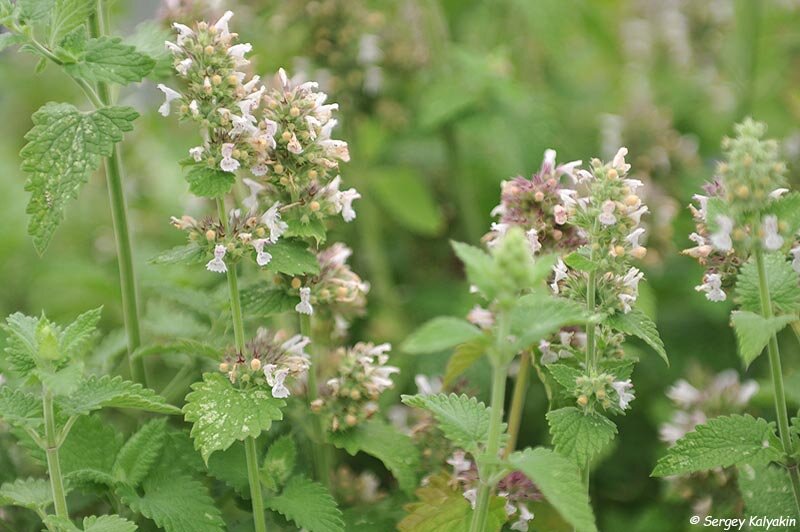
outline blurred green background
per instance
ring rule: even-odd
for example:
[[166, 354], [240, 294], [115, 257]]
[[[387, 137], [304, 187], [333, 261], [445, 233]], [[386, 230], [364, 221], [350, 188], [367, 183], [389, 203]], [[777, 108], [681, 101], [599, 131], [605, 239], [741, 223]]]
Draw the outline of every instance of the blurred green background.
[[[545, 148], [555, 148], [561, 161], [611, 157], [619, 145], [628, 146], [634, 174], [647, 182], [649, 253], [644, 266], [648, 281], [643, 303], [655, 317], [672, 362], [669, 368], [646, 349], [634, 376], [638, 395], [631, 413], [620, 420], [616, 447], [593, 474], [592, 496], [602, 530], [675, 531], [687, 529], [691, 503], [664, 495], [664, 483], [648, 476], [663, 448], [657, 427], [672, 414], [664, 391], [692, 367], [740, 369], [725, 304], [711, 304], [694, 291], [702, 270], [680, 253], [693, 226], [685, 206], [712, 174], [721, 139], [745, 115], [768, 122], [770, 136], [781, 140], [793, 183], [797, 184], [800, 154], [800, 1], [794, 0], [439, 0], [202, 1], [117, 1], [112, 24], [138, 46], [160, 52], [169, 22], [213, 19], [228, 8], [236, 13], [232, 26], [254, 47], [253, 72], [271, 76], [280, 66], [320, 81], [341, 108], [339, 137], [351, 143], [352, 162], [343, 168], [343, 180], [361, 191], [357, 221], [334, 231], [354, 248], [354, 269], [372, 284], [368, 317], [356, 324], [356, 338], [397, 342], [422, 321], [440, 314], [463, 315], [473, 304], [448, 240], [455, 239], [477, 244], [489, 227], [501, 180], [538, 171]], [[85, 105], [77, 89], [54, 67], [34, 75], [34, 58], [7, 49], [0, 56], [0, 314], [46, 312], [57, 321], [104, 303], [104, 329], [118, 332], [122, 322], [112, 229], [103, 175], [95, 175], [74, 204], [45, 255], [38, 258], [26, 234], [26, 194], [18, 155], [33, 112], [50, 99]], [[147, 258], [182, 241], [182, 234], [169, 226], [169, 216], [204, 212], [203, 204], [190, 196], [177, 162], [196, 141], [194, 132], [156, 114], [160, 96], [152, 81], [122, 92], [118, 99], [143, 114], [124, 144], [130, 213], [147, 326], [157, 335], [182, 316], [169, 312], [155, 295], [164, 284], [212, 287], [217, 280], [209, 273], [148, 265]], [[544, 393], [536, 382], [529, 392], [521, 444], [547, 443]], [[414, 389], [414, 374], [442, 375], [448, 353], [419, 359], [395, 353], [394, 362], [404, 368], [395, 396]], [[800, 380], [790, 375], [799, 364], [800, 347], [794, 337], [782, 338], [792, 408], [800, 406]], [[751, 409], [771, 419], [771, 404], [765, 382]], [[470, 388], [481, 394], [485, 384], [479, 367], [471, 373]], [[761, 382], [766, 370], [764, 357], [747, 374]], [[169, 80], [168, 66], [157, 77]]]

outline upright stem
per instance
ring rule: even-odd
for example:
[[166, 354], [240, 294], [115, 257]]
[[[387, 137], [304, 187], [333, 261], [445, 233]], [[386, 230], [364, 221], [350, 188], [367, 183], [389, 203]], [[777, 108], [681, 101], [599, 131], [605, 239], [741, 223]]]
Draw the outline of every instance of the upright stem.
[[[115, 144], [111, 156], [105, 159], [104, 163], [116, 243], [124, 319], [127, 339], [127, 354], [132, 380], [147, 385], [147, 376], [143, 358], [133, 359], [133, 353], [141, 344], [141, 329], [139, 319], [138, 296], [134, 267], [130, 233], [127, 217], [127, 208], [123, 184], [124, 171], [119, 144]], [[96, 13], [90, 18], [90, 35], [96, 39], [106, 33], [103, 0], [97, 0]], [[97, 96], [104, 107], [112, 104], [110, 89], [106, 83], [100, 81], [97, 85]]]
[[508, 439], [504, 454], [506, 458], [515, 450], [521, 425], [521, 420], [524, 409], [526, 395], [531, 365], [531, 353], [526, 350], [521, 353], [519, 363], [519, 368], [514, 386], [512, 401], [508, 419]]
[[[587, 338], [585, 364], [587, 371], [592, 372], [596, 369], [597, 362], [596, 343], [596, 325], [591, 319], [585, 324]], [[590, 315], [595, 313], [596, 306], [596, 289], [597, 285], [596, 270], [591, 270], [588, 275], [587, 288], [587, 309]], [[590, 463], [588, 458], [585, 465], [582, 469], [582, 476], [588, 490], [590, 482]]]
[[[321, 417], [313, 413], [311, 418], [314, 441], [312, 447], [312, 456], [316, 480], [329, 487], [330, 481], [330, 462], [328, 449], [324, 442], [324, 430]], [[311, 353], [311, 367], [308, 373], [307, 390], [309, 405], [318, 398], [318, 389], [317, 380], [319, 368], [319, 350], [314, 346], [312, 340]], [[311, 316], [304, 314], [300, 314], [300, 333], [310, 339], [312, 338]]]
[[[244, 440], [248, 472], [248, 476], [255, 528], [255, 532], [263, 532], [267, 530], [266, 525], [263, 498], [260, 481], [256, 441], [254, 437], [249, 437]], [[245, 340], [243, 320], [238, 282], [235, 264], [227, 268], [227, 277], [236, 349], [238, 353], [243, 353], [245, 349]], [[217, 208], [221, 222], [227, 234], [230, 231], [223, 198], [217, 198]]]
[[69, 518], [58, 452], [59, 445], [58, 440], [58, 436], [55, 425], [55, 418], [53, 404], [53, 397], [51, 392], [45, 388], [43, 398], [43, 410], [45, 425], [45, 430], [46, 454], [51, 487], [56, 516], [63, 518]]
[[[800, 517], [800, 476], [798, 476], [798, 465], [791, 456], [794, 450], [789, 427], [789, 420], [778, 344], [776, 335], [773, 334], [767, 346], [774, 394], [774, 401], [778, 422], [779, 434], [786, 459], [789, 460], [788, 467], [794, 495], [797, 514]], [[765, 318], [769, 319], [773, 317], [772, 306], [762, 249], [757, 248], [755, 253], [759, 282], [760, 299], [762, 314]]]

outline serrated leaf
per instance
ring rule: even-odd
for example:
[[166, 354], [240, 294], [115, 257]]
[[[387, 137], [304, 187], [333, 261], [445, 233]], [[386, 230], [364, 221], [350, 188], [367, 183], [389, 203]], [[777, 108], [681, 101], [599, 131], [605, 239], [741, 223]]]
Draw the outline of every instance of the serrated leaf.
[[102, 36], [104, 37], [89, 39], [85, 44], [85, 48], [78, 62], [64, 65], [67, 72], [74, 76], [94, 83], [99, 82], [115, 83], [123, 85], [140, 81], [149, 74], [155, 65], [155, 61], [148, 56], [138, 51], [132, 46], [122, 43], [121, 38]]
[[335, 500], [324, 486], [302, 476], [294, 476], [288, 482], [280, 494], [266, 499], [267, 507], [279, 513], [296, 524], [299, 528], [314, 532], [335, 532], [344, 531], [344, 522]]
[[[794, 516], [797, 510], [790, 478], [788, 472], [779, 466], [766, 464], [756, 465], [745, 464], [737, 467], [738, 473], [737, 484], [744, 500], [746, 515], [751, 516], [767, 516], [771, 517], [786, 516]], [[791, 532], [796, 530], [796, 526], [781, 526], [777, 523], [767, 527], [751, 523], [748, 529], [753, 532], [759, 532], [768, 530], [772, 532], [779, 531]]]
[[1, 51], [12, 46], [19, 45], [27, 42], [27, 38], [22, 35], [7, 32], [0, 34], [0, 51]]
[[148, 263], [155, 264], [179, 264], [192, 265], [204, 262], [207, 259], [205, 249], [195, 243], [190, 243], [185, 245], [174, 247], [150, 259]]
[[[782, 254], [774, 253], [764, 255], [764, 262], [768, 288], [771, 301], [775, 309], [783, 313], [796, 313], [800, 308], [800, 285], [798, 281], [798, 275]], [[761, 313], [761, 307], [759, 281], [757, 266], [755, 261], [752, 257], [748, 262], [743, 265], [737, 277], [736, 288], [737, 301], [740, 305], [742, 310]]]
[[590, 272], [597, 269], [598, 264], [592, 261], [584, 255], [576, 251], [564, 257], [564, 263], [571, 268], [574, 269], [585, 272]]
[[456, 242], [450, 242], [456, 254], [464, 264], [468, 280], [472, 285], [476, 286], [483, 295], [488, 299], [493, 299], [495, 292], [495, 284], [496, 269], [492, 257], [481, 249], [467, 244]]
[[616, 425], [606, 417], [596, 412], [584, 412], [574, 407], [566, 407], [557, 410], [551, 411], [546, 414], [554, 447], [558, 453], [571, 459], [581, 468], [586, 467], [594, 458], [600, 454], [613, 439], [617, 432]]
[[782, 227], [786, 224], [786, 228], [781, 230], [787, 234], [795, 234], [800, 228], [800, 192], [793, 191], [784, 195], [779, 199], [770, 201], [763, 214], [771, 214], [776, 216], [780, 222]]
[[663, 342], [660, 337], [655, 324], [651, 318], [638, 309], [633, 309], [627, 313], [617, 313], [607, 318], [606, 322], [608, 326], [620, 332], [638, 337], [648, 345], [669, 365], [668, 357]]
[[155, 469], [143, 482], [140, 491], [126, 485], [118, 485], [117, 492], [123, 502], [136, 512], [150, 519], [167, 532], [219, 532], [225, 530], [225, 523], [203, 484], [189, 477], [176, 472], [166, 472]]
[[425, 409], [432, 413], [444, 435], [457, 446], [475, 454], [481, 446], [485, 445], [488, 439], [490, 412], [490, 408], [475, 398], [464, 395], [458, 396], [454, 394], [439, 394], [435, 395], [403, 395], [402, 400], [406, 405]]
[[539, 489], [550, 504], [559, 512], [561, 516], [579, 532], [596, 532], [595, 518], [578, 467], [568, 459], [548, 449], [542, 448], [537, 448], [513, 453], [509, 456], [508, 461], [513, 468], [523, 473], [530, 478]]
[[436, 236], [443, 227], [444, 219], [438, 205], [422, 177], [413, 171], [401, 167], [397, 168], [372, 169], [369, 181], [370, 190], [374, 193], [375, 198], [383, 208], [399, 225], [414, 233], [426, 236]]
[[[454, 489], [450, 486], [449, 477], [443, 474], [437, 474], [430, 477], [427, 484], [415, 491], [418, 501], [404, 506], [408, 514], [396, 527], [402, 532], [463, 532], [469, 529], [473, 513], [469, 503], [464, 497], [462, 492]], [[493, 496], [490, 500], [486, 527], [485, 532], [499, 532], [507, 517], [504, 509], [505, 499]]]
[[59, 455], [63, 474], [67, 479], [75, 484], [101, 484], [111, 486], [114, 482], [112, 470], [115, 459], [122, 444], [121, 436], [115, 427], [97, 416], [82, 416], [75, 423], [66, 439], [59, 450]]
[[419, 451], [409, 437], [399, 432], [392, 426], [383, 421], [372, 419], [346, 431], [328, 434], [329, 441], [337, 447], [346, 450], [349, 454], [354, 455], [360, 451], [378, 458], [396, 478], [401, 489], [408, 493], [412, 492], [417, 484], [417, 470], [419, 463]]
[[52, 504], [52, 494], [49, 480], [28, 478], [5, 483], [0, 486], [0, 506], [13, 505], [35, 510], [44, 508]]
[[401, 351], [411, 354], [422, 354], [438, 352], [481, 337], [483, 333], [480, 329], [463, 319], [447, 316], [441, 316], [428, 321], [416, 330], [401, 345]]
[[488, 347], [488, 342], [485, 336], [474, 339], [456, 346], [455, 350], [448, 360], [443, 379], [443, 385], [447, 387], [451, 386], [456, 380], [485, 354]]
[[515, 345], [517, 351], [525, 349], [565, 327], [571, 325], [584, 324], [589, 317], [584, 305], [562, 298], [556, 298], [546, 294], [537, 293], [526, 295], [518, 299], [510, 314], [512, 334], [517, 337]]
[[549, 372], [553, 377], [563, 388], [569, 392], [572, 392], [575, 388], [576, 379], [583, 375], [581, 371], [563, 364], [550, 364], [545, 366]]
[[7, 334], [5, 351], [13, 369], [20, 374], [25, 375], [36, 367], [36, 358], [38, 354], [38, 342], [36, 338], [36, 332], [39, 320], [36, 318], [27, 316], [17, 311], [6, 318], [6, 323], [2, 327]]
[[734, 311], [731, 315], [731, 323], [735, 332], [739, 349], [739, 353], [746, 366], [750, 365], [762, 352], [772, 337], [797, 318], [793, 315], [785, 315], [766, 318], [751, 311]]
[[124, 132], [132, 130], [132, 122], [139, 114], [131, 107], [106, 107], [84, 114], [70, 104], [50, 102], [35, 112], [32, 118], [34, 126], [24, 137], [28, 142], [21, 151], [22, 168], [29, 176], [25, 189], [32, 193], [26, 212], [31, 216], [28, 231], [39, 254], [45, 250], [55, 230], [63, 218], [63, 212], [68, 200], [75, 198], [91, 172], [98, 168], [101, 157], [110, 157], [115, 143], [122, 140]]
[[50, 515], [43, 521], [51, 532], [134, 532], [139, 529], [136, 524], [117, 515], [92, 516], [84, 518], [82, 528], [75, 526], [70, 519]]
[[211, 168], [205, 165], [195, 165], [189, 171], [185, 178], [189, 184], [191, 192], [195, 195], [203, 197], [214, 198], [222, 196], [228, 193], [235, 181], [236, 174], [231, 172], [226, 172], [216, 168]]
[[206, 462], [213, 452], [226, 449], [235, 441], [251, 437], [258, 437], [262, 432], [270, 429], [273, 421], [284, 419], [281, 409], [286, 405], [284, 400], [273, 398], [269, 389], [257, 387], [245, 389], [235, 388], [222, 373], [205, 373], [203, 377], [203, 381], [192, 385], [192, 391], [186, 397], [186, 403], [183, 409], [186, 420], [193, 424], [191, 435], [194, 440], [195, 447], [201, 454]]
[[323, 221], [315, 218], [308, 221], [304, 221], [287, 217], [284, 221], [288, 223], [288, 228], [283, 236], [288, 237], [294, 237], [302, 239], [313, 239], [318, 246], [324, 243], [327, 238], [327, 230]]
[[315, 254], [310, 251], [307, 244], [300, 241], [282, 238], [276, 243], [265, 248], [272, 255], [272, 259], [265, 268], [270, 271], [281, 273], [288, 275], [315, 275], [319, 273], [320, 269], [318, 261]]
[[291, 435], [284, 435], [276, 440], [269, 446], [260, 471], [260, 476], [263, 483], [273, 490], [277, 490], [284, 485], [294, 469], [296, 463], [297, 451], [294, 441]]
[[24, 428], [37, 428], [43, 424], [42, 403], [40, 399], [32, 394], [4, 385], [0, 387], [0, 419], [13, 426]]
[[53, 4], [53, 8], [50, 14], [49, 37], [49, 42], [51, 47], [60, 42], [62, 38], [78, 27], [84, 24], [95, 11], [96, 2], [92, 0], [55, 0]]
[[236, 441], [229, 448], [223, 451], [219, 451], [210, 456], [207, 466], [208, 473], [213, 477], [223, 482], [232, 488], [241, 496], [246, 499], [250, 499], [250, 493], [248, 473], [244, 443]]
[[91, 412], [105, 407], [126, 408], [148, 411], [157, 413], [177, 415], [181, 413], [180, 409], [167, 403], [165, 399], [149, 389], [142, 387], [140, 384], [124, 380], [120, 377], [102, 376], [104, 377], [91, 376], [84, 380], [75, 392], [68, 397], [60, 398], [58, 402], [61, 409], [66, 415], [85, 415]]
[[241, 303], [246, 315], [251, 316], [265, 317], [293, 310], [299, 302], [299, 297], [288, 294], [284, 289], [277, 288], [265, 282], [261, 282], [242, 289], [240, 293]]
[[780, 459], [782, 455], [779, 443], [772, 424], [763, 419], [756, 419], [749, 415], [731, 415], [714, 418], [684, 436], [658, 462], [651, 476], [666, 476], [683, 474], [746, 463], [751, 464], [761, 464]]
[[166, 439], [166, 418], [152, 420], [144, 425], [129, 439], [118, 453], [112, 472], [116, 480], [136, 487], [146, 477], [154, 463], [158, 460]]
[[86, 312], [78, 316], [71, 324], [64, 328], [60, 340], [61, 353], [68, 358], [83, 358], [96, 338], [97, 326], [101, 316], [102, 311], [102, 307], [100, 307]]

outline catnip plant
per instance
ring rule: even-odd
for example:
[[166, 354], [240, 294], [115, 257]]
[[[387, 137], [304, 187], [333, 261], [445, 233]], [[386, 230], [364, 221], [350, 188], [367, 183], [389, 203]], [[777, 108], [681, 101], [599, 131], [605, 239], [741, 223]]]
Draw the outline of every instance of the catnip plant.
[[25, 189], [32, 194], [26, 210], [30, 217], [28, 232], [38, 253], [43, 255], [62, 220], [69, 201], [75, 198], [103, 159], [116, 244], [130, 374], [135, 381], [147, 384], [144, 360], [133, 356], [142, 343], [138, 296], [124, 186], [125, 173], [120, 144], [123, 134], [132, 130], [134, 121], [139, 115], [132, 107], [115, 105], [112, 88], [142, 81], [154, 68], [156, 61], [147, 54], [123, 42], [121, 38], [108, 35], [107, 7], [103, 0], [34, 2], [2, 0], [0, 4], [0, 25], [11, 30], [0, 43], [0, 49], [13, 45], [39, 58], [35, 71], [40, 72], [50, 63], [55, 64], [82, 89], [91, 108], [87, 113], [68, 103], [48, 102], [32, 116], [34, 126], [25, 137], [28, 143], [21, 151], [22, 169], [30, 175]]
[[765, 419], [736, 414], [712, 418], [678, 440], [659, 461], [653, 472], [654, 476], [684, 475], [716, 468], [735, 466], [751, 492], [771, 494], [767, 497], [753, 497], [745, 503], [748, 515], [773, 515], [763, 505], [782, 510], [782, 515], [800, 516], [800, 481], [797, 468], [796, 419], [789, 416], [777, 333], [796, 320], [800, 302], [798, 278], [800, 249], [796, 235], [800, 225], [800, 194], [787, 189], [786, 166], [780, 158], [778, 142], [766, 138], [766, 125], [749, 119], [735, 126], [736, 137], [722, 140], [724, 160], [719, 163], [715, 177], [704, 188], [704, 193], [693, 196], [697, 203], [691, 209], [697, 228], [688, 238], [696, 245], [683, 253], [694, 258], [707, 270], [696, 290], [713, 302], [724, 302], [731, 296], [738, 309], [731, 312], [730, 322], [737, 338], [739, 354], [746, 368], [767, 350], [777, 426]]

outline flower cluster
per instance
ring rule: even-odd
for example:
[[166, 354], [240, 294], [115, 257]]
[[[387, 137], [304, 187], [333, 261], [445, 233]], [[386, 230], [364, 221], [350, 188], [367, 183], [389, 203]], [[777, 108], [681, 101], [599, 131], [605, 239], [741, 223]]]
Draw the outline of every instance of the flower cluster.
[[228, 354], [225, 359], [219, 366], [219, 370], [227, 375], [232, 384], [264, 386], [271, 388], [272, 396], [278, 398], [286, 398], [291, 394], [287, 383], [302, 381], [310, 367], [310, 357], [304, 350], [311, 340], [298, 334], [290, 337], [283, 330], [273, 334], [265, 328], [259, 328], [255, 337], [246, 344], [245, 351]]
[[360, 342], [351, 348], [340, 348], [335, 353], [337, 376], [327, 381], [326, 385], [325, 396], [312, 403], [312, 408], [317, 412], [324, 412], [330, 420], [328, 427], [333, 432], [346, 430], [373, 416], [378, 410], [377, 400], [382, 392], [393, 387], [392, 375], [399, 372], [399, 368], [387, 364], [391, 345], [387, 343], [377, 345]]
[[355, 505], [361, 503], [373, 503], [385, 498], [387, 494], [380, 489], [380, 480], [375, 474], [370, 471], [366, 470], [356, 474], [352, 469], [345, 465], [342, 465], [333, 472], [332, 483], [337, 499], [348, 505]]
[[501, 183], [501, 202], [492, 212], [492, 216], [498, 216], [498, 222], [493, 223], [485, 239], [491, 247], [503, 236], [511, 226], [517, 226], [523, 229], [529, 241], [532, 253], [573, 250], [584, 243], [582, 236], [575, 227], [567, 224], [567, 209], [563, 204], [562, 195], [564, 191], [561, 182], [562, 176], [568, 176], [574, 184], [574, 172], [582, 161], [575, 161], [561, 165], [556, 165], [556, 151], [547, 149], [540, 170], [529, 179], [519, 176]]
[[722, 145], [725, 161], [718, 164], [716, 178], [704, 187], [705, 194], [693, 196], [699, 205], [690, 207], [697, 229], [688, 237], [695, 245], [682, 253], [697, 259], [706, 269], [702, 284], [696, 287], [697, 291], [703, 292], [710, 301], [723, 301], [727, 299], [726, 289], [732, 286], [739, 268], [756, 247], [773, 252], [788, 252], [793, 258], [792, 266], [800, 272], [800, 247], [790, 233], [788, 226], [775, 212], [776, 203], [787, 193], [786, 167], [779, 157], [779, 147], [776, 141], [764, 138], [767, 129], [764, 124], [747, 119], [735, 127], [737, 137], [724, 139]]
[[573, 393], [577, 398], [576, 402], [579, 407], [588, 411], [594, 411], [598, 405], [604, 410], [617, 413], [621, 413], [628, 409], [631, 401], [635, 398], [631, 379], [615, 380], [614, 376], [608, 373], [600, 373], [596, 375], [582, 375], [576, 378]]
[[337, 336], [344, 336], [349, 326], [349, 320], [355, 317], [363, 315], [366, 305], [366, 297], [370, 288], [369, 283], [362, 280], [351, 268], [346, 262], [352, 253], [352, 249], [341, 243], [335, 243], [317, 254], [317, 259], [320, 266], [320, 273], [310, 280], [310, 300], [313, 305], [321, 304], [331, 315], [334, 321], [335, 329], [333, 333]]
[[[507, 518], [511, 521], [510, 530], [526, 532], [529, 528], [529, 523], [534, 519], [534, 515], [530, 508], [530, 503], [543, 500], [542, 494], [530, 479], [520, 472], [510, 472], [497, 483], [497, 496], [505, 499], [505, 510]], [[446, 461], [453, 469], [451, 480], [451, 485], [461, 491], [474, 509], [476, 502], [479, 478], [477, 468], [474, 462], [467, 458], [467, 454], [461, 450], [456, 450]]]

